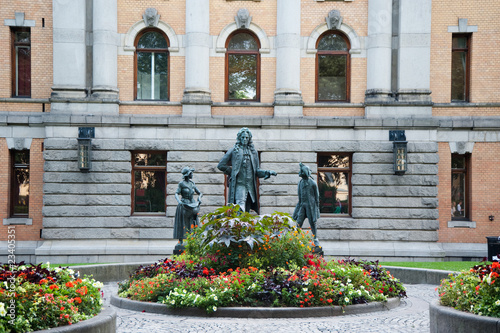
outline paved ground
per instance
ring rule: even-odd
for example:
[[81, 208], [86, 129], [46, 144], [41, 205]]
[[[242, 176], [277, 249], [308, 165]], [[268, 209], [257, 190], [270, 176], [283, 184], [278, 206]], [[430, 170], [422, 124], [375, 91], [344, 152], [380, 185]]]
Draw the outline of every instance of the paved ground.
[[[400, 307], [392, 310], [359, 315], [349, 315], [338, 317], [325, 317], [305, 319], [246, 319], [224, 318], [205, 318], [178, 316], [171, 316], [143, 313], [117, 308], [117, 332], [121, 333], [160, 332], [209, 332], [213, 333], [246, 332], [256, 333], [265, 332], [281, 333], [306, 332], [391, 332], [429, 332], [429, 302], [437, 298], [436, 286], [419, 284], [420, 285], [406, 285], [408, 298], [404, 299]], [[107, 283], [104, 288], [105, 303], [109, 304], [110, 294], [116, 292], [117, 288], [116, 283]]]

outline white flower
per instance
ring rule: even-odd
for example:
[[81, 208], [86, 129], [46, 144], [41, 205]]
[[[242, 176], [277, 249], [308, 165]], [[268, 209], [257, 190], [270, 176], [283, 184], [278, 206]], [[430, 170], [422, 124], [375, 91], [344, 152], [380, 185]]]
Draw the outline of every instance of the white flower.
[[351, 279], [348, 279], [347, 282], [350, 283], [351, 281]]
[[171, 304], [175, 304], [175, 300], [171, 300], [170, 302]]
[[215, 294], [213, 297], [216, 302], [218, 299], [218, 298]]
[[0, 301], [0, 316], [4, 317], [7, 313], [7, 310], [6, 312], [4, 303], [1, 303]]
[[495, 303], [496, 306], [500, 306], [500, 300], [497, 300]]
[[307, 288], [303, 288], [304, 293], [305, 292], [308, 292], [308, 289]]
[[214, 312], [217, 311], [217, 307], [215, 306], [214, 305], [212, 309]]
[[349, 298], [347, 297], [345, 297], [345, 302], [348, 303], [349, 302]]
[[353, 291], [349, 291], [349, 293], [347, 294], [352, 295]]

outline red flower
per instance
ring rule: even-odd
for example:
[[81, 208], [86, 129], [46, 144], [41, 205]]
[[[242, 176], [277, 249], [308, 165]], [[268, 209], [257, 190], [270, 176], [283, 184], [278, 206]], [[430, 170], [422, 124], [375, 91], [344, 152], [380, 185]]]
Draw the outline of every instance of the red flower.
[[78, 304], [82, 303], [82, 301], [80, 297], [75, 297], [74, 299]]
[[209, 273], [208, 269], [206, 267], [203, 271], [204, 276], [205, 275], [208, 275]]
[[70, 288], [74, 287], [74, 284], [71, 282], [67, 282], [66, 285], [66, 287]]
[[45, 279], [41, 279], [39, 283], [40, 285], [48, 282], [49, 281]]
[[478, 284], [475, 289], [476, 289], [477, 292], [480, 288], [480, 286]]

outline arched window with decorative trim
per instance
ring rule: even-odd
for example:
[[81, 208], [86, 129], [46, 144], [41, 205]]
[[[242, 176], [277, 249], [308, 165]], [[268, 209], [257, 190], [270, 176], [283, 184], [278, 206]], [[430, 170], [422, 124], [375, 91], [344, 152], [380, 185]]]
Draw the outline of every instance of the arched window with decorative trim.
[[168, 52], [169, 42], [167, 37], [160, 29], [145, 29], [137, 35], [135, 43], [136, 52], [135, 53], [135, 96], [136, 100], [160, 100], [169, 101], [169, 50]]
[[228, 37], [226, 46], [227, 50], [226, 55], [226, 78], [225, 101], [260, 101], [260, 55], [259, 51], [260, 45], [259, 39], [249, 30], [237, 30]]
[[350, 102], [350, 45], [349, 40], [344, 34], [337, 30], [328, 30], [319, 37], [317, 41], [316, 70], [316, 102]]

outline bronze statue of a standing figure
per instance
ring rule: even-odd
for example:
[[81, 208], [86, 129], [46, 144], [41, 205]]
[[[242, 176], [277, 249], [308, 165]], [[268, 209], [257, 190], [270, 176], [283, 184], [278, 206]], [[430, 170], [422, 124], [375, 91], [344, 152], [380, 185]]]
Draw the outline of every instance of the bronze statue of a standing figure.
[[294, 211], [292, 218], [297, 221], [298, 225], [301, 229], [306, 217], [309, 221], [314, 238], [314, 245], [319, 247], [319, 241], [317, 237], [317, 227], [316, 223], [320, 216], [319, 201], [319, 193], [317, 184], [311, 177], [311, 171], [309, 167], [301, 163], [300, 164], [299, 176], [302, 178], [299, 182], [298, 187], [298, 193], [299, 201]]
[[[194, 169], [184, 167], [182, 170], [183, 180], [179, 184], [176, 192], [175, 197], [178, 202], [178, 204], [175, 216], [174, 231], [174, 238], [179, 239], [181, 245], [186, 234], [191, 228], [192, 225], [198, 226], [198, 215], [203, 194], [198, 190], [194, 182], [192, 181]], [[194, 200], [194, 193], [198, 194], [198, 200]]]
[[262, 178], [267, 179], [272, 175], [276, 176], [277, 172], [270, 170], [261, 170], [257, 151], [256, 151], [252, 142], [252, 135], [249, 129], [245, 127], [240, 129], [237, 135], [237, 141], [233, 148], [228, 151], [220, 161], [217, 168], [230, 177], [228, 185], [229, 186], [228, 203], [238, 204], [243, 209], [248, 212], [252, 209], [259, 214], [259, 208], [257, 194], [257, 179]]

